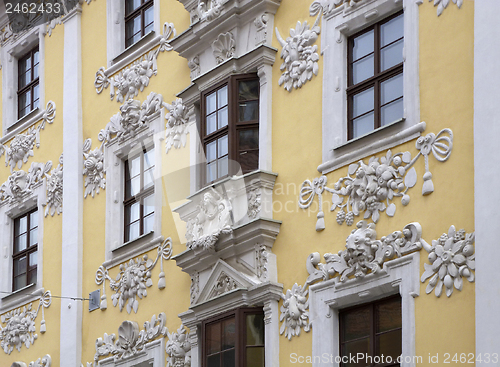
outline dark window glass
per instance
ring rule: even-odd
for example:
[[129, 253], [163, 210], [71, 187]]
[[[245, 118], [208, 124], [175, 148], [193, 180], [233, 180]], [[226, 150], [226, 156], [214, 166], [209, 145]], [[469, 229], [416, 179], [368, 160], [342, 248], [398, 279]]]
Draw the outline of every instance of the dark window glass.
[[[398, 295], [368, 304], [339, 311], [340, 327], [340, 351], [342, 356], [346, 356], [345, 360], [350, 362], [341, 364], [342, 367], [353, 366], [399, 366], [396, 358], [402, 354], [402, 327], [401, 304], [401, 297]], [[351, 363], [350, 357], [358, 353], [370, 357], [357, 359], [358, 363]], [[384, 360], [374, 358], [383, 356]], [[384, 363], [374, 363], [378, 361]]]
[[39, 107], [39, 51], [38, 45], [18, 60], [18, 118], [21, 118], [37, 107]]
[[142, 235], [153, 231], [154, 225], [154, 170], [155, 166], [154, 149], [152, 148], [143, 151], [138, 155], [130, 159], [125, 162], [125, 190], [124, 211], [125, 209], [124, 241], [127, 242], [133, 240]]
[[135, 43], [148, 33], [153, 30], [154, 22], [154, 15], [153, 0], [126, 0], [125, 5], [125, 47], [129, 47]]
[[348, 77], [349, 81], [347, 90], [348, 108], [348, 139], [353, 139], [366, 134], [377, 128], [384, 126], [404, 117], [403, 104], [403, 50], [404, 42], [403, 33], [404, 29], [403, 18], [403, 13], [399, 13], [376, 24], [356, 35], [349, 38], [349, 58]]
[[240, 166], [243, 173], [250, 172], [258, 168], [259, 144], [259, 124], [259, 80], [254, 75], [234, 76], [225, 84], [203, 93], [202, 98], [203, 121], [202, 126], [204, 145], [207, 163], [205, 171], [205, 183], [213, 182], [223, 177], [237, 173]]
[[37, 279], [37, 265], [38, 225], [38, 211], [35, 210], [19, 217], [14, 220], [14, 235], [13, 258], [13, 292], [30, 284], [35, 284]]

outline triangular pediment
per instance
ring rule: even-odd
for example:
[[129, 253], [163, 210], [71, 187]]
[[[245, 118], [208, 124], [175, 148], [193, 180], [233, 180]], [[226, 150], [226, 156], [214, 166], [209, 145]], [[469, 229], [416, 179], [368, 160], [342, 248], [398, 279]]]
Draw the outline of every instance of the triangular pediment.
[[199, 296], [195, 303], [199, 304], [222, 295], [238, 289], [243, 289], [245, 290], [254, 285], [253, 281], [232, 267], [222, 260], [219, 259], [213, 268], [205, 285], [201, 291]]

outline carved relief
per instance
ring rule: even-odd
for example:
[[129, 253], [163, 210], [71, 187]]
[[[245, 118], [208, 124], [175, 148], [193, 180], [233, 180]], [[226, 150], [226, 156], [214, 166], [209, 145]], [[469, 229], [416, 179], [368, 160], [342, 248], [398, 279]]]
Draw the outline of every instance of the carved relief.
[[105, 293], [105, 283], [107, 279], [110, 283], [110, 288], [115, 292], [111, 297], [114, 307], [119, 306], [121, 312], [125, 306], [129, 315], [133, 309], [136, 314], [139, 304], [137, 297], [140, 299], [147, 296], [147, 289], [153, 285], [151, 278], [151, 272], [159, 260], [161, 265], [158, 288], [163, 290], [166, 286], [165, 279], [165, 275], [163, 271], [163, 260], [169, 260], [172, 254], [172, 243], [170, 237], [157, 247], [157, 256], [155, 260], [149, 259], [147, 254], [143, 255], [142, 258], [130, 259], [128, 263], [126, 262], [119, 266], [120, 271], [114, 279], [109, 276], [108, 270], [103, 264], [99, 267], [96, 273], [95, 282], [99, 285], [103, 284], [103, 293], [101, 297], [101, 302], [100, 309], [103, 310], [107, 309], [107, 301]]
[[248, 201], [248, 211], [247, 213], [249, 217], [250, 218], [254, 219], [255, 218], [259, 215], [261, 208], [261, 193], [260, 189], [255, 189], [248, 191], [247, 195]]
[[267, 29], [269, 17], [267, 13], [263, 13], [254, 20], [254, 24], [256, 28], [255, 42], [255, 46], [257, 46], [261, 44], [265, 44], [267, 39]]
[[280, 56], [284, 60], [280, 68], [283, 72], [279, 80], [279, 86], [283, 85], [286, 90], [291, 92], [293, 88], [298, 89], [309, 80], [311, 80], [313, 75], [317, 75], [319, 70], [318, 62], [319, 56], [317, 52], [318, 46], [314, 44], [319, 37], [320, 29], [318, 25], [320, 17], [319, 14], [311, 30], [305, 20], [303, 24], [297, 22], [295, 29], [290, 29], [290, 36], [284, 41], [276, 27], [276, 35], [279, 42], [283, 48]]
[[11, 205], [22, 201], [28, 195], [32, 194], [34, 185], [41, 181], [45, 177], [52, 167], [52, 162], [48, 161], [46, 164], [33, 162], [28, 172], [22, 171], [14, 171], [0, 187], [0, 200], [7, 200]]
[[190, 296], [190, 304], [193, 304], [194, 302], [198, 296], [200, 291], [199, 286], [199, 274], [200, 273], [196, 272], [191, 276]]
[[[29, 363], [28, 367], [50, 367], [51, 365], [51, 356], [47, 354], [43, 357]], [[23, 362], [15, 362], [10, 366], [13, 367], [26, 367], [27, 365]]]
[[177, 149], [186, 144], [187, 136], [188, 109], [183, 103], [182, 98], [178, 98], [170, 104], [172, 105], [164, 103], [169, 112], [167, 113], [165, 117], [167, 121], [166, 128], [166, 154], [172, 146]]
[[268, 276], [268, 255], [267, 248], [263, 245], [257, 245], [255, 255], [256, 253], [256, 271], [257, 275], [260, 280], [267, 280]]
[[99, 357], [113, 355], [116, 361], [133, 356], [144, 350], [146, 344], [159, 336], [166, 337], [168, 330], [166, 326], [166, 317], [164, 313], [160, 313], [157, 318], [154, 314], [150, 321], [144, 322], [144, 329], [139, 331], [139, 326], [136, 322], [127, 320], [123, 322], [118, 329], [118, 340], [116, 340], [116, 334], [107, 335], [105, 332], [103, 337], [96, 340], [96, 351], [93, 364], [94, 367], [98, 366]]
[[110, 93], [111, 101], [116, 96], [116, 100], [121, 103], [129, 99], [137, 96], [139, 92], [149, 85], [149, 81], [152, 76], [157, 74], [157, 58], [160, 52], [170, 51], [174, 48], [170, 45], [169, 41], [176, 36], [176, 31], [172, 23], [164, 23], [164, 32], [161, 37], [159, 43], [159, 47], [155, 50], [151, 51], [137, 60], [113, 77], [108, 77], [107, 71], [102, 66], [96, 73], [94, 85], [98, 94], [111, 85]]
[[193, 79], [200, 75], [201, 69], [200, 65], [199, 56], [196, 56], [194, 57], [188, 61], [188, 66], [190, 70], [190, 78]]
[[220, 16], [223, 6], [222, 4], [224, 0], [206, 0], [201, 2], [200, 1], [197, 9], [199, 18], [202, 21], [206, 21], [210, 22]]
[[429, 253], [428, 258], [430, 264], [424, 263], [425, 272], [422, 274], [421, 281], [422, 283], [431, 278], [426, 288], [426, 293], [429, 294], [434, 288], [436, 297], [440, 297], [444, 285], [447, 297], [451, 296], [454, 287], [461, 292], [462, 289], [464, 276], [470, 282], [474, 282], [475, 259], [474, 248], [475, 233], [466, 233], [464, 229], [457, 231], [453, 225], [449, 228], [448, 234], [443, 233], [439, 239], [432, 241], [432, 246], [423, 242], [424, 249]]
[[299, 336], [302, 328], [303, 328], [305, 332], [309, 332], [310, 326], [308, 308], [308, 297], [307, 299], [308, 290], [305, 286], [304, 288], [295, 283], [291, 289], [287, 290], [286, 295], [282, 293], [283, 304], [281, 307], [280, 322], [283, 322], [280, 329], [280, 335], [284, 334], [290, 341], [293, 336]]
[[38, 306], [34, 311], [32, 303], [26, 306], [12, 310], [2, 315], [0, 319], [2, 323], [7, 325], [3, 328], [0, 324], [0, 345], [6, 354], [10, 354], [15, 347], [20, 353], [23, 343], [28, 349], [33, 344], [37, 338], [35, 320], [41, 308], [42, 310], [42, 319], [40, 327], [40, 333], [46, 333], [46, 327], [44, 317], [44, 308], [50, 307], [52, 298], [50, 291], [46, 291], [40, 296]]
[[85, 199], [89, 193], [94, 197], [96, 192], [98, 194], [101, 188], [105, 190], [105, 180], [104, 175], [105, 171], [104, 166], [104, 160], [103, 145], [91, 151], [90, 150], [93, 141], [89, 138], [85, 140], [83, 147], [84, 163], [83, 175], [86, 176], [84, 182], [85, 190], [84, 195]]
[[177, 331], [178, 332], [170, 333], [167, 331], [168, 342], [166, 344], [166, 353], [168, 354], [167, 361], [167, 367], [191, 367], [191, 344], [188, 339], [188, 335], [187, 330], [182, 324]]
[[236, 46], [233, 34], [230, 32], [226, 32], [228, 33], [223, 33], [218, 36], [216, 40], [212, 44], [212, 48], [214, 56], [216, 59], [217, 65], [235, 56], [235, 46]]
[[186, 227], [187, 248], [196, 248], [213, 249], [220, 234], [227, 234], [232, 232], [232, 224], [230, 215], [231, 207], [229, 200], [222, 197], [215, 189], [211, 188], [209, 191], [205, 192], [197, 207], [199, 211], [198, 215], [194, 218], [188, 221]]
[[[319, 208], [322, 208], [322, 194], [326, 191], [332, 194], [332, 205], [329, 211], [333, 211], [338, 208], [336, 220], [339, 225], [343, 224], [352, 225], [355, 217], [364, 212], [364, 219], [371, 218], [373, 222], [377, 223], [380, 217], [380, 212], [385, 211], [388, 216], [394, 216], [396, 209], [396, 205], [390, 202], [396, 197], [401, 197], [402, 205], [408, 205], [410, 201], [408, 190], [416, 185], [417, 179], [416, 170], [413, 166], [420, 156], [424, 157], [426, 171], [423, 177], [422, 195], [431, 194], [434, 190], [431, 173], [429, 169], [428, 159], [431, 152], [439, 162], [444, 162], [449, 158], [452, 149], [453, 135], [451, 129], [443, 129], [436, 135], [432, 133], [419, 137], [416, 142], [416, 147], [419, 152], [412, 160], [410, 152], [392, 154], [391, 150], [388, 150], [385, 156], [380, 158], [374, 157], [370, 158], [367, 164], [362, 160], [349, 166], [347, 176], [338, 179], [333, 188], [327, 187], [327, 176], [322, 176], [311, 181], [307, 180], [302, 184], [299, 199], [299, 207], [306, 210], [311, 204], [315, 195], [318, 195], [319, 203]], [[324, 218], [324, 213], [320, 210], [317, 216], [316, 231], [325, 229]]]
[[63, 190], [63, 156], [61, 153], [58, 166], [50, 171], [52, 172], [46, 174], [47, 180], [47, 200], [45, 205], [46, 207], [44, 216], [46, 216], [50, 213], [51, 217], [57, 212], [58, 216], [62, 212]]
[[42, 117], [42, 122], [36, 127], [32, 127], [25, 133], [16, 135], [11, 142], [9, 147], [6, 147], [0, 143], [0, 156], [6, 153], [5, 166], [10, 165], [10, 172], [12, 173], [15, 167], [19, 169], [22, 167], [22, 164], [27, 162], [29, 157], [34, 156], [33, 149], [35, 147], [40, 148], [40, 131], [44, 129], [46, 123], [52, 124], [54, 120], [56, 112], [55, 103], [51, 101], [46, 104], [46, 109]]
[[233, 279], [229, 276], [223, 272], [221, 272], [214, 287], [210, 293], [209, 298], [210, 299], [221, 295], [229, 292], [233, 290], [238, 288], [238, 283]]

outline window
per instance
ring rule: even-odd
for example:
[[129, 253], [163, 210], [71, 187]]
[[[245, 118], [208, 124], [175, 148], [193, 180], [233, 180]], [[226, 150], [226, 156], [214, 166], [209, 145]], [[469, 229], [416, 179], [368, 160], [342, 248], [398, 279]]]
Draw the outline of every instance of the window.
[[203, 356], [202, 367], [264, 367], [264, 315], [262, 309], [256, 308], [247, 308], [237, 310], [219, 317], [214, 320], [204, 322], [202, 330], [203, 336]]
[[125, 49], [135, 43], [148, 33], [153, 30], [154, 24], [154, 13], [153, 0], [126, 0], [125, 5]]
[[205, 182], [210, 183], [226, 176], [236, 174], [241, 166], [242, 173], [248, 173], [258, 168], [259, 154], [259, 79], [253, 75], [243, 75], [230, 78], [228, 82], [204, 93], [202, 97], [202, 123], [203, 141], [207, 162], [205, 174]]
[[[357, 306], [339, 311], [340, 333], [340, 352], [342, 357], [347, 356], [346, 360], [351, 356], [361, 353], [365, 358], [358, 360], [358, 364], [346, 363], [342, 363], [341, 366], [399, 366], [396, 358], [402, 354], [402, 330], [401, 297], [398, 295], [368, 304]], [[384, 356], [383, 360], [379, 357]]]
[[348, 139], [354, 139], [366, 134], [373, 130], [399, 120], [403, 118], [403, 57], [404, 31], [403, 14], [402, 12], [372, 26], [349, 38], [348, 67], [348, 86], [347, 90], [348, 108]]
[[154, 210], [155, 206], [154, 193], [154, 173], [155, 165], [154, 148], [145, 149], [138, 155], [133, 158], [129, 159], [125, 162], [125, 198], [124, 202], [125, 214], [124, 232], [125, 231], [124, 241], [127, 242], [135, 239], [142, 235], [153, 231], [154, 225]]
[[31, 111], [39, 106], [39, 48], [37, 46], [18, 59], [18, 118], [21, 118], [26, 115]]
[[13, 277], [12, 286], [13, 292], [30, 284], [36, 284], [37, 280], [37, 274], [38, 228], [38, 211], [35, 210], [14, 219], [14, 225], [13, 264]]

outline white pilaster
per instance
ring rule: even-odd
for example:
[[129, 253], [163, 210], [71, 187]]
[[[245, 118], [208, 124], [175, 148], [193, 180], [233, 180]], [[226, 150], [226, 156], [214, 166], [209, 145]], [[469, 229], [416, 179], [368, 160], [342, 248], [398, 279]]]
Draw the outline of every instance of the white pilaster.
[[[81, 9], [79, 5], [64, 20], [64, 66], [63, 73], [64, 77], [63, 122], [63, 150], [65, 166], [64, 165], [63, 198], [64, 208], [62, 222], [62, 244], [61, 255], [62, 259], [61, 286], [61, 295], [67, 297], [82, 297], [82, 248], [83, 178], [82, 174], [83, 160], [82, 151], [83, 147], [81, 81]], [[81, 362], [82, 338], [82, 314], [83, 306], [82, 302], [68, 299], [61, 299], [60, 356], [61, 363], [67, 366], [80, 366]]]
[[497, 262], [500, 257], [500, 250], [497, 228], [500, 221], [500, 213], [497, 208], [500, 198], [500, 192], [493, 187], [500, 180], [500, 156], [496, 150], [500, 136], [500, 126], [498, 122], [500, 111], [498, 100], [500, 93], [500, 72], [497, 63], [491, 61], [500, 57], [500, 24], [497, 16], [500, 6], [499, 0], [483, 0], [474, 2], [474, 147], [474, 178], [475, 192], [474, 197], [475, 213], [476, 275], [475, 296], [476, 356], [482, 355], [482, 362], [476, 361], [476, 366], [490, 366], [485, 361], [485, 353], [500, 353], [500, 339], [498, 335], [500, 328], [500, 318], [498, 314], [498, 308], [500, 304], [500, 284], [496, 281], [498, 277]]
[[279, 366], [279, 310], [278, 301], [272, 300], [264, 303], [264, 312], [265, 316], [264, 320], [265, 324], [265, 366]]
[[272, 172], [272, 86], [271, 82], [272, 74], [272, 66], [265, 64], [258, 67], [258, 74], [260, 82], [259, 117], [259, 169]]

